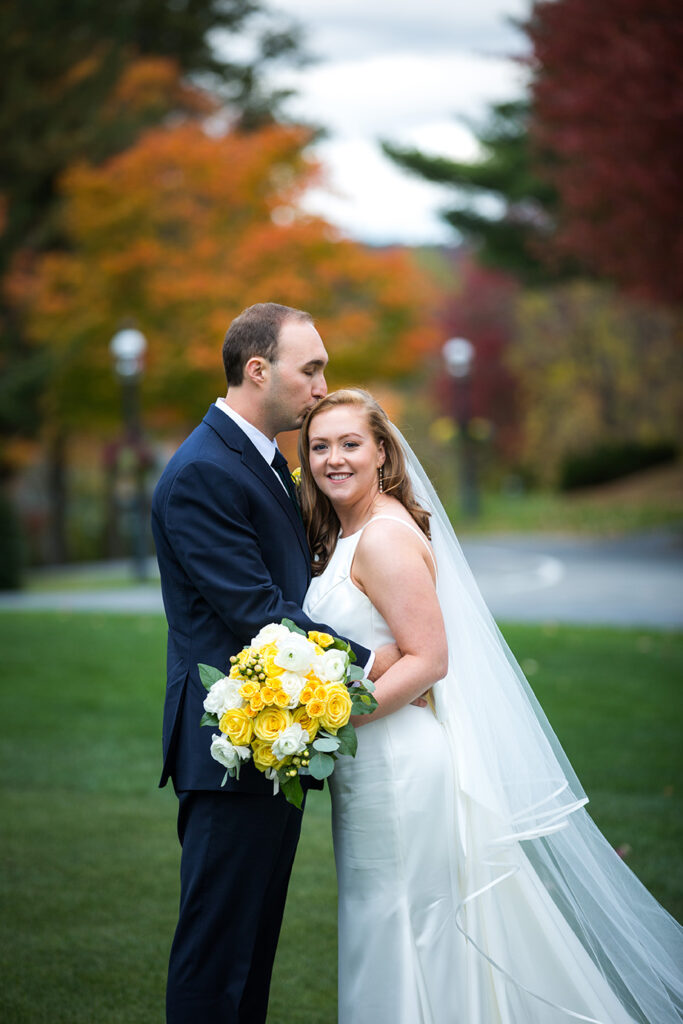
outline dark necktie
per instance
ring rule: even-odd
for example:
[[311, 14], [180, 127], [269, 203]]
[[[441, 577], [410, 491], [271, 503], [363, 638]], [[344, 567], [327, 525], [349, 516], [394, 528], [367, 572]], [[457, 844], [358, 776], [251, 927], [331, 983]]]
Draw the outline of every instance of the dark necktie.
[[293, 502], [300, 515], [300, 510], [297, 493], [289, 470], [288, 464], [281, 452], [277, 449], [271, 465], [281, 480], [290, 498]]

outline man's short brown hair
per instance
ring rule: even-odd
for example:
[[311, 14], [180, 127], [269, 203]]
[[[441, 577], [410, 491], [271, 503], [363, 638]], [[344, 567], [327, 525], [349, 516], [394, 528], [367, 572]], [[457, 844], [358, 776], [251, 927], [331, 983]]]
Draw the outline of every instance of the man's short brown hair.
[[222, 350], [224, 367], [228, 386], [238, 386], [243, 382], [244, 370], [247, 361], [255, 356], [259, 356], [271, 362], [276, 362], [279, 333], [283, 323], [289, 319], [313, 323], [313, 317], [307, 312], [276, 303], [268, 302], [253, 305], [247, 308], [232, 321], [226, 333]]

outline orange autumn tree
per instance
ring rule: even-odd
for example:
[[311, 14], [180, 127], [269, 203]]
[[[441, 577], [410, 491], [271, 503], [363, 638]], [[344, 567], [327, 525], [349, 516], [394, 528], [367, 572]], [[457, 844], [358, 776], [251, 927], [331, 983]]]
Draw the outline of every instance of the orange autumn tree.
[[71, 250], [47, 255], [31, 267], [16, 266], [10, 282], [11, 296], [26, 312], [31, 338], [51, 357], [52, 373], [45, 397], [47, 415], [71, 431], [88, 432], [113, 423], [118, 415], [118, 395], [112, 376], [108, 342], [125, 318], [134, 321], [147, 337], [149, 348], [143, 387], [147, 421], [161, 427], [194, 421], [222, 388], [220, 346], [227, 324], [244, 306], [267, 299], [311, 310], [332, 357], [332, 382], [407, 376], [435, 341], [432, 289], [403, 252], [371, 250], [339, 236], [325, 221], [302, 213], [300, 201], [306, 189], [319, 180], [320, 169], [305, 155], [308, 133], [300, 127], [272, 125], [250, 134], [212, 135], [195, 122], [148, 131], [135, 146], [98, 167], [83, 165], [72, 168], [62, 180], [63, 222]]

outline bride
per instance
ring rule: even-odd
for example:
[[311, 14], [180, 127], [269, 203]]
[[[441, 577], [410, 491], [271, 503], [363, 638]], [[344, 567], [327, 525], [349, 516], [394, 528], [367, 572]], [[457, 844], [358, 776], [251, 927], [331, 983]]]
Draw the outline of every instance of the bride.
[[[666, 1024], [683, 1019], [683, 931], [616, 855], [584, 810], [587, 799], [541, 709], [482, 600], [443, 509], [415, 457], [373, 397], [358, 388], [327, 395], [309, 414], [301, 431], [302, 505], [314, 560], [314, 576], [303, 607], [308, 615], [372, 648], [395, 639], [403, 656], [376, 682], [377, 711], [359, 719], [357, 758], [339, 760], [331, 780], [334, 847], [339, 889], [339, 1024], [553, 1024], [575, 1020], [600, 1024]], [[418, 699], [428, 689], [428, 706]]]

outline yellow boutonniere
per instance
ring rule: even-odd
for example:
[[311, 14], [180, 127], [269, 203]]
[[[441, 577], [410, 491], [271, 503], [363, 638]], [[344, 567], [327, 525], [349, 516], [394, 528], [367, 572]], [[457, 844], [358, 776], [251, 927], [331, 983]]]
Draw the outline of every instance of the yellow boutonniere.
[[300, 487], [301, 481], [301, 467], [296, 467], [291, 473], [291, 477], [294, 484], [297, 488]]

